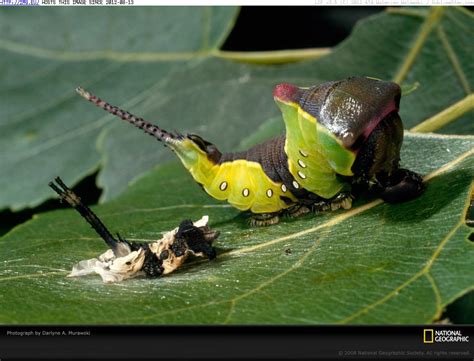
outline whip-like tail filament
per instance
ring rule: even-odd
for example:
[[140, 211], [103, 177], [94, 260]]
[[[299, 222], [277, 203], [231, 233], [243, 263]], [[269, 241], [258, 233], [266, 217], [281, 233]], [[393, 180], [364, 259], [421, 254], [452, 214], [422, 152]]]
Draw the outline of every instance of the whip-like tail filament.
[[183, 138], [181, 134], [175, 135], [151, 123], [146, 121], [142, 118], [136, 116], [116, 106], [112, 105], [87, 91], [81, 87], [77, 87], [76, 92], [84, 98], [97, 106], [114, 115], [141, 129], [146, 133], [153, 136], [154, 138], [167, 144], [174, 144]]

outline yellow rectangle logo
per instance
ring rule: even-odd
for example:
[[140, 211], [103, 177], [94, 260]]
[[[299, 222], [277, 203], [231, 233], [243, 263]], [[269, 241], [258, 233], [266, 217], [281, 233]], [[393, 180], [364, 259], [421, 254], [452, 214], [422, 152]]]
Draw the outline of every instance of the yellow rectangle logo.
[[423, 342], [426, 343], [434, 343], [434, 330], [432, 329], [424, 329], [423, 336]]

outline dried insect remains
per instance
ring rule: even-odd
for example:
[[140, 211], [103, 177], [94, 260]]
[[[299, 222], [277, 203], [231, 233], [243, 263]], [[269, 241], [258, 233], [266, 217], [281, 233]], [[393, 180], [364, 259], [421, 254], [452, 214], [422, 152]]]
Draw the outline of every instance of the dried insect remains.
[[213, 230], [207, 225], [209, 217], [205, 216], [194, 223], [190, 220], [185, 220], [175, 229], [164, 234], [162, 238], [154, 243], [138, 242], [129, 242], [118, 234], [116, 239], [102, 222], [60, 178], [56, 177], [55, 182], [50, 182], [49, 186], [60, 196], [61, 201], [65, 201], [72, 207], [78, 211], [107, 244], [111, 248], [97, 258], [81, 261], [75, 265], [68, 277], [82, 276], [94, 273], [99, 274], [106, 283], [116, 282], [142, 275], [150, 277], [158, 277], [172, 272], [181, 266], [190, 255], [212, 259], [216, 257], [216, 252], [212, 245], [213, 241], [219, 236], [219, 232]]

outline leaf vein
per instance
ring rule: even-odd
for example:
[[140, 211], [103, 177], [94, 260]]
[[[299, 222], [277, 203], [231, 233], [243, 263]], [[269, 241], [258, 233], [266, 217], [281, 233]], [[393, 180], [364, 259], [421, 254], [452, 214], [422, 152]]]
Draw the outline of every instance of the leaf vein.
[[427, 272], [426, 272], [425, 276], [428, 280], [433, 290], [433, 292], [435, 296], [436, 305], [436, 309], [435, 313], [430, 321], [434, 321], [440, 318], [442, 311], [441, 300], [441, 296], [439, 288], [436, 283], [434, 279], [431, 275], [429, 271]]
[[4, 39], [0, 39], [0, 49], [22, 55], [58, 61], [75, 62], [105, 60], [124, 63], [135, 62], [160, 62], [189, 61], [196, 58], [203, 58], [212, 57], [233, 60], [259, 63], [266, 62], [276, 63], [320, 58], [321, 57], [330, 53], [332, 49], [326, 48], [292, 49], [288, 50], [266, 51], [244, 52], [222, 51], [214, 48], [203, 50], [187, 52], [123, 52], [111, 50], [83, 51], [64, 51], [41, 48]]
[[289, 268], [282, 272], [274, 276], [269, 278], [255, 287], [235, 297], [231, 301], [231, 307], [224, 323], [229, 323], [233, 312], [238, 301], [242, 299], [260, 291], [274, 282], [283, 277], [298, 269], [302, 266], [304, 262], [316, 249], [320, 245], [321, 241], [324, 237], [319, 237], [314, 243], [293, 265]]
[[437, 28], [437, 34], [450, 61], [452, 65], [454, 70], [458, 77], [467, 95], [468, 95], [472, 92], [469, 85], [468, 81], [463, 70], [461, 66], [458, 58], [448, 39], [446, 34], [441, 24]]
[[394, 78], [394, 82], [401, 84], [405, 78], [412, 67], [417, 57], [421, 51], [426, 41], [428, 36], [431, 32], [433, 28], [439, 21], [443, 13], [444, 9], [440, 7], [434, 7], [430, 12], [430, 14], [425, 20], [422, 24], [420, 29], [415, 39], [398, 72]]
[[464, 217], [462, 217], [460, 221], [455, 225], [453, 227], [443, 239], [435, 250], [432, 255], [427, 261], [424, 267], [418, 272], [410, 278], [392, 290], [383, 297], [372, 303], [360, 309], [342, 320], [338, 321], [338, 323], [345, 324], [350, 322], [360, 316], [367, 313], [372, 309], [385, 303], [404, 289], [410, 285], [423, 276], [427, 274], [443, 249], [446, 244], [453, 236], [459, 228], [463, 225], [464, 221]]

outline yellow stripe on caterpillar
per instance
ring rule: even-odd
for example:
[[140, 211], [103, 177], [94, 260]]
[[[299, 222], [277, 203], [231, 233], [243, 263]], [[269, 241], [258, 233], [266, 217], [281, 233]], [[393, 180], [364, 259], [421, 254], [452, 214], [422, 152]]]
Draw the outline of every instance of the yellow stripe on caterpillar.
[[[216, 164], [192, 141], [188, 139], [184, 140], [172, 148], [174, 150], [197, 183], [201, 184], [206, 192], [215, 199], [226, 200], [233, 206], [242, 211], [249, 210], [254, 213], [269, 213], [276, 212], [289, 207], [297, 200], [282, 183], [275, 182], [268, 177], [259, 163], [242, 159]], [[280, 198], [284, 197], [291, 202], [288, 203]]]

